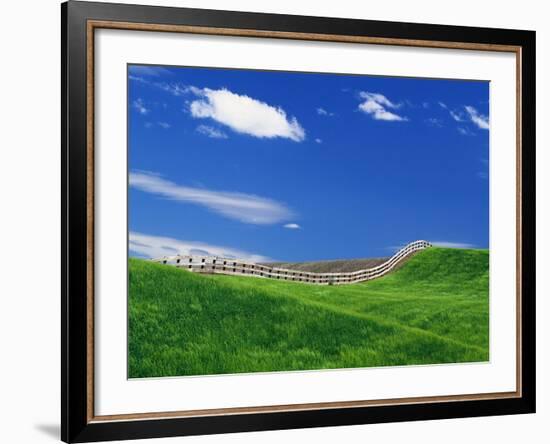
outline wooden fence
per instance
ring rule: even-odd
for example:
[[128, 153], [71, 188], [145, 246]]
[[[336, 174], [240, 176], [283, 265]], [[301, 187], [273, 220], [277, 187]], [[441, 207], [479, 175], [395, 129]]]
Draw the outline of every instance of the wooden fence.
[[432, 246], [428, 241], [420, 240], [408, 244], [385, 262], [373, 268], [351, 272], [335, 273], [318, 273], [274, 267], [233, 259], [209, 256], [185, 255], [166, 256], [161, 258], [153, 259], [154, 262], [171, 265], [194, 272], [202, 273], [234, 275], [302, 282], [323, 285], [337, 285], [357, 283], [374, 279], [383, 276], [389, 272], [403, 259], [416, 252]]

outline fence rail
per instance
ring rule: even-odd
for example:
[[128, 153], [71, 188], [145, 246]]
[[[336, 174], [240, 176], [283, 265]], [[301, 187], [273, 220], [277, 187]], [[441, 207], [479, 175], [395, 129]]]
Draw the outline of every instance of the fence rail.
[[165, 256], [153, 260], [154, 262], [171, 265], [194, 272], [201, 273], [234, 275], [302, 282], [323, 285], [339, 285], [356, 283], [371, 280], [383, 276], [392, 270], [401, 260], [418, 251], [431, 247], [430, 242], [419, 240], [408, 244], [385, 262], [375, 267], [352, 272], [332, 273], [321, 273], [301, 271], [275, 267], [234, 259], [210, 256], [184, 255]]

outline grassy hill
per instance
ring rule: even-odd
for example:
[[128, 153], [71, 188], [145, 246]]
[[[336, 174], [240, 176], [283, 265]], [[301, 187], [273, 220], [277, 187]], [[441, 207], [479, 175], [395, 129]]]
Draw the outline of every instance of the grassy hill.
[[137, 259], [129, 259], [129, 378], [254, 372], [487, 361], [489, 352], [488, 251], [431, 248], [415, 255], [398, 270], [382, 278], [367, 283], [339, 286], [323, 286], [248, 277], [195, 274], [168, 266]]

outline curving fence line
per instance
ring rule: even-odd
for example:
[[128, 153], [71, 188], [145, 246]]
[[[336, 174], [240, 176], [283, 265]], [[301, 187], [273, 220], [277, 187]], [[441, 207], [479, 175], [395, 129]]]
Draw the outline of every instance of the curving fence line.
[[171, 265], [194, 272], [202, 273], [247, 276], [300, 282], [324, 285], [339, 285], [357, 283], [374, 279], [389, 273], [401, 260], [418, 251], [431, 247], [430, 242], [419, 240], [408, 244], [384, 263], [372, 268], [352, 272], [334, 273], [320, 273], [280, 268], [233, 259], [210, 256], [184, 255], [166, 256], [152, 260], [156, 262]]

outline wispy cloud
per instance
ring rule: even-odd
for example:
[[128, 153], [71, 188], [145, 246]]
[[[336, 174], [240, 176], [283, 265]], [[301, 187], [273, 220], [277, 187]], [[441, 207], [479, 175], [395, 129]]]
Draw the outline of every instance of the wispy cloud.
[[200, 98], [191, 102], [189, 108], [192, 116], [196, 118], [209, 118], [227, 126], [237, 133], [246, 134], [260, 138], [286, 138], [299, 142], [305, 139], [305, 131], [295, 117], [288, 117], [285, 111], [279, 107], [275, 107], [246, 95], [240, 95], [225, 89], [212, 90], [207, 88], [194, 91]]
[[150, 110], [146, 107], [144, 101], [140, 98], [137, 99], [132, 102], [132, 104], [133, 108], [137, 110], [140, 114], [144, 115], [148, 114]]
[[167, 180], [156, 174], [147, 172], [131, 172], [129, 176], [129, 184], [133, 188], [165, 198], [202, 206], [225, 217], [249, 224], [266, 225], [284, 222], [293, 218], [294, 214], [287, 206], [274, 200], [254, 195], [229, 191], [217, 191], [200, 188], [179, 185]]
[[485, 167], [484, 171], [480, 171], [477, 173], [477, 177], [480, 179], [485, 180], [489, 179], [489, 159], [483, 158], [481, 158], [480, 161], [486, 168]]
[[[478, 112], [478, 110], [472, 106], [464, 106], [465, 113], [459, 110], [449, 108], [444, 102], [438, 102], [441, 107], [449, 112], [450, 116], [457, 122], [466, 122], [468, 119], [478, 127], [478, 128], [488, 130], [489, 128], [489, 117]], [[472, 135], [474, 134], [463, 128], [458, 127], [458, 131], [463, 135]]]
[[476, 108], [475, 108], [471, 106], [465, 106], [465, 109], [469, 116], [471, 120], [478, 128], [482, 129], [489, 130], [489, 117], [479, 113]]
[[149, 258], [159, 258], [165, 256], [171, 256], [179, 254], [184, 255], [193, 255], [216, 256], [228, 258], [234, 258], [257, 263], [272, 261], [269, 257], [229, 247], [214, 245], [202, 242], [181, 240], [168, 237], [149, 235], [136, 232], [129, 232], [129, 250], [135, 254]]
[[447, 241], [430, 241], [432, 245], [445, 248], [452, 248], [467, 249], [476, 248], [475, 244], [457, 242]]
[[402, 105], [391, 102], [388, 98], [381, 94], [361, 91], [359, 95], [364, 101], [359, 105], [359, 109], [369, 115], [375, 120], [394, 121], [404, 121], [408, 120], [406, 117], [398, 115], [393, 112], [388, 111], [388, 108], [393, 109], [398, 109]]
[[321, 144], [323, 142], [322, 139], [318, 138], [316, 138], [315, 141], [316, 143]]
[[[476, 246], [472, 244], [468, 243], [455, 242], [449, 241], [432, 241], [428, 241], [434, 246], [446, 248], [458, 248], [467, 249], [476, 248]], [[406, 246], [408, 243], [403, 243], [399, 245], [394, 245], [386, 247], [386, 249], [395, 253]]]
[[177, 97], [192, 93], [197, 94], [201, 89], [195, 87], [176, 82], [169, 83], [163, 82], [153, 82], [152, 85]]
[[227, 134], [222, 131], [211, 126], [205, 125], [199, 125], [196, 129], [196, 131], [211, 138], [222, 139], [226, 139], [228, 138]]
[[133, 76], [139, 76], [158, 77], [162, 75], [171, 74], [171, 71], [165, 68], [157, 66], [139, 65], [130, 65], [128, 69], [129, 73]]
[[464, 127], [457, 127], [457, 131], [460, 132], [458, 133], [464, 136], [473, 136], [474, 134], [473, 132], [468, 129]]
[[294, 230], [301, 229], [301, 226], [299, 224], [293, 223], [289, 223], [284, 225], [283, 226], [283, 227], [289, 229]]
[[154, 123], [149, 121], [144, 123], [144, 126], [149, 129], [155, 127], [153, 126], [158, 126], [164, 129], [168, 129], [172, 127], [171, 126], [169, 123], [161, 121]]
[[464, 120], [462, 113], [456, 111], [450, 110], [449, 109], [449, 113], [454, 120], [458, 122], [463, 122]]
[[330, 112], [325, 109], [321, 107], [318, 107], [316, 110], [318, 115], [327, 116], [333, 116], [336, 115], [332, 112]]
[[489, 179], [487, 178], [489, 177], [487, 172], [481, 171], [477, 173], [477, 177], [480, 179], [485, 180]]
[[239, 95], [224, 88], [215, 90], [174, 82], [170, 83], [150, 81], [142, 77], [130, 75], [130, 79], [161, 89], [177, 97], [191, 94], [200, 98], [188, 102], [188, 108], [192, 116], [196, 118], [209, 118], [228, 127], [237, 133], [246, 134], [260, 138], [287, 138], [297, 142], [303, 141], [306, 137], [305, 131], [296, 118], [288, 116], [286, 112], [280, 107], [276, 107], [246, 95]]
[[463, 113], [457, 110], [454, 110], [449, 107], [446, 103], [439, 101], [438, 103], [440, 107], [446, 110], [454, 120], [458, 122], [462, 122], [465, 120], [464, 115]]
[[441, 119], [435, 118], [429, 118], [427, 119], [426, 120], [426, 124], [427, 122], [430, 126], [439, 127], [443, 127], [443, 123]]
[[128, 78], [133, 81], [140, 83], [147, 84], [151, 83], [143, 77], [139, 76], [132, 75], [130, 74]]
[[[183, 96], [190, 93], [196, 94], [201, 90], [193, 86], [184, 84], [180, 82], [172, 82], [158, 81], [147, 76], [157, 77], [161, 75], [159, 71], [156, 75], [147, 73], [157, 72], [146, 70], [144, 75], [129, 74], [129, 79], [136, 82], [158, 88], [168, 93], [177, 97]], [[145, 67], [147, 68], [154, 69], [151, 67]]]

